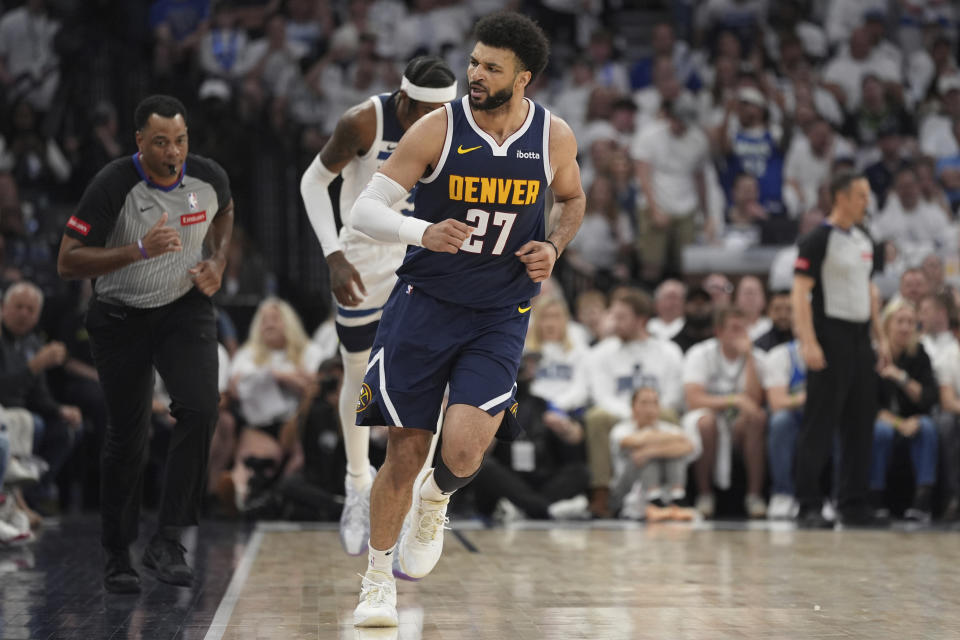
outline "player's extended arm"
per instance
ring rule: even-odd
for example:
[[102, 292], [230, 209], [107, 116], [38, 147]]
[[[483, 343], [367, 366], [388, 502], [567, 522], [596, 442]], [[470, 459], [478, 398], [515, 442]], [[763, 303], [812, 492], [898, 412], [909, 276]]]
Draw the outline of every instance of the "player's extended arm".
[[419, 120], [405, 133], [394, 152], [375, 175], [356, 201], [351, 214], [354, 228], [375, 239], [385, 242], [401, 242], [427, 248], [439, 252], [457, 253], [474, 228], [451, 218], [435, 224], [412, 216], [405, 216], [390, 207], [402, 199], [425, 173], [439, 162], [445, 138], [447, 122], [446, 109], [438, 109]]
[[531, 241], [524, 245], [515, 253], [526, 266], [528, 276], [535, 282], [540, 282], [550, 277], [556, 260], [575, 235], [581, 224], [585, 210], [585, 196], [581, 184], [579, 167], [576, 161], [577, 145], [574, 135], [568, 124], [559, 117], [551, 116], [550, 147], [550, 155], [555, 167], [551, 189], [555, 199], [555, 206], [560, 209], [554, 228], [550, 231], [546, 242]]
[[338, 238], [333, 209], [328, 187], [348, 163], [372, 145], [372, 132], [376, 127], [376, 114], [373, 105], [369, 102], [354, 106], [341, 117], [332, 136], [304, 173], [300, 183], [300, 189], [310, 223], [320, 243], [330, 271], [331, 288], [340, 305], [355, 307], [366, 293], [361, 277], [352, 264], [345, 258]]

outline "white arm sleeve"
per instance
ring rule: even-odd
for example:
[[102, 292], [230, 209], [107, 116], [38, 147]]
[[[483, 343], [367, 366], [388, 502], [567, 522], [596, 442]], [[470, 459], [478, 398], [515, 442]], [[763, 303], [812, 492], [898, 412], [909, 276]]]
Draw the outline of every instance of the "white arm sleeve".
[[318, 154], [302, 176], [300, 184], [300, 189], [310, 223], [320, 244], [325, 257], [335, 252], [342, 250], [336, 228], [332, 203], [328, 189], [329, 184], [338, 176], [329, 170], [322, 162]]
[[422, 246], [422, 238], [425, 231], [432, 224], [424, 220], [406, 216], [391, 208], [394, 204], [407, 197], [407, 190], [395, 181], [381, 173], [377, 172], [355, 202], [351, 215], [351, 221], [354, 228], [376, 240], [384, 242], [400, 242], [411, 245]]

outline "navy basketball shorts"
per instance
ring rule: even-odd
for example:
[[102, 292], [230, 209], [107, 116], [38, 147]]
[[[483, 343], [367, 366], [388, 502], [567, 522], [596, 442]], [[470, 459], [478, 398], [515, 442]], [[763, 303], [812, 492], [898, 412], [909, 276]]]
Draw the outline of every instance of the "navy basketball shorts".
[[491, 309], [472, 309], [435, 298], [399, 280], [384, 309], [357, 404], [357, 425], [409, 427], [435, 431], [447, 383], [450, 387], [448, 404], [465, 404], [480, 408], [492, 416], [514, 405], [515, 383], [521, 360], [529, 319], [530, 302]]

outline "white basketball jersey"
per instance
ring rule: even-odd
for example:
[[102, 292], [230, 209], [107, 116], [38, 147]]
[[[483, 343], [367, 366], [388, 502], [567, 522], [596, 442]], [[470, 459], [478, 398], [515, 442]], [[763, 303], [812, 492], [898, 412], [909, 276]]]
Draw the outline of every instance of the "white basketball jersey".
[[[340, 193], [340, 211], [342, 226], [339, 236], [345, 256], [358, 271], [368, 294], [358, 307], [350, 307], [348, 317], [338, 312], [338, 322], [348, 325], [363, 324], [379, 318], [379, 313], [356, 315], [357, 311], [378, 310], [384, 305], [396, 281], [395, 271], [403, 261], [407, 246], [396, 243], [385, 243], [375, 240], [353, 228], [350, 217], [354, 203], [373, 176], [396, 148], [403, 131], [396, 116], [396, 104], [392, 94], [380, 94], [369, 98], [374, 105], [376, 116], [376, 132], [374, 140], [366, 154], [353, 159], [341, 172], [343, 181]], [[394, 209], [405, 215], [411, 215], [413, 211], [413, 194], [394, 205]]]

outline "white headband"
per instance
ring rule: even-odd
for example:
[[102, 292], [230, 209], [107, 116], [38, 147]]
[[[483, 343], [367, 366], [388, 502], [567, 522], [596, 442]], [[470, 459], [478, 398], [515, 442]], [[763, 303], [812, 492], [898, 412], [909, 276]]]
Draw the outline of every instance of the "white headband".
[[433, 103], [443, 103], [451, 101], [457, 98], [457, 81], [447, 87], [435, 88], [423, 87], [413, 84], [408, 78], [404, 76], [401, 83], [401, 89], [406, 93], [409, 98], [422, 102]]

